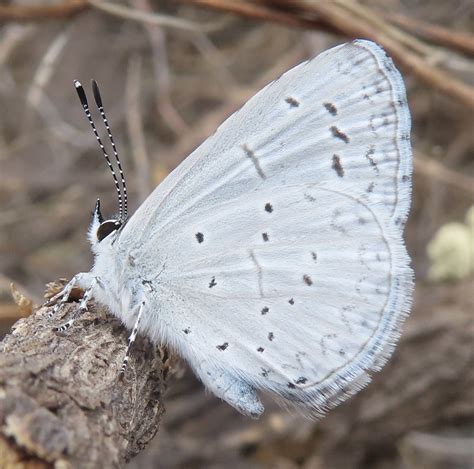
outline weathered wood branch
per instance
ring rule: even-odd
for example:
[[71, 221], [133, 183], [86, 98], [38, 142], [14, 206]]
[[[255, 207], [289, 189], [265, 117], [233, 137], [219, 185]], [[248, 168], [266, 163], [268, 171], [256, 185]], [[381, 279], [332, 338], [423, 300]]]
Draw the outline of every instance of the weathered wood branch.
[[163, 401], [170, 361], [166, 350], [160, 349], [141, 338], [134, 344], [131, 359], [124, 380], [119, 380], [118, 370], [125, 351], [128, 333], [121, 324], [94, 304], [90, 305], [90, 311], [81, 316], [65, 334], [56, 333], [52, 328], [65, 321], [65, 317], [77, 308], [77, 303], [62, 306], [53, 320], [48, 318], [49, 308], [41, 308], [29, 317], [19, 320], [0, 345], [0, 459], [3, 464], [11, 463], [11, 467], [49, 467], [61, 461], [61, 467], [119, 467], [146, 446], [156, 433], [164, 410]]

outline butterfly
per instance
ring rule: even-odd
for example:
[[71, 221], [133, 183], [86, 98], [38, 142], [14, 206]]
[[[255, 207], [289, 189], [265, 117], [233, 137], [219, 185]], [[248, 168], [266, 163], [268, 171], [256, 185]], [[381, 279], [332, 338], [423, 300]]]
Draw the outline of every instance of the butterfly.
[[382, 48], [370, 41], [356, 40], [331, 49], [295, 67], [265, 87], [219, 127], [153, 191], [132, 216], [128, 217], [125, 179], [96, 82], [92, 82], [95, 100], [108, 132], [118, 170], [117, 175], [93, 123], [83, 86], [76, 81], [76, 88], [85, 111], [113, 175], [118, 194], [119, 214], [105, 220], [98, 200], [88, 234], [95, 260], [90, 272], [77, 274], [54, 299], [56, 309], [66, 300], [74, 286], [86, 291], [75, 316], [58, 329], [67, 330], [93, 297], [132, 330], [121, 373], [125, 372], [131, 346], [138, 332], [170, 347], [183, 357], [207, 388], [246, 416], [259, 417], [264, 409], [258, 393], [267, 392], [283, 405], [292, 406], [310, 418], [317, 418], [368, 384], [371, 372], [380, 370], [393, 351], [411, 304], [413, 277], [403, 239], [403, 228], [410, 208], [412, 161], [410, 141], [410, 116], [402, 77]]

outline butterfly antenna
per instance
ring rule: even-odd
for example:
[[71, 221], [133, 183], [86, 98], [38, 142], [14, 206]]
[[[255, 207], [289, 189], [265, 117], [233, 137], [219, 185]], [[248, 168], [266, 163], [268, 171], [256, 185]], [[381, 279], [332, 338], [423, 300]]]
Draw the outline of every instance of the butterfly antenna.
[[[78, 80], [74, 80], [74, 84], [80, 100], [87, 118], [91, 126], [95, 136], [104, 156], [113, 177], [118, 197], [119, 211], [119, 220], [122, 221], [124, 220], [123, 213], [123, 206], [122, 195], [117, 177], [109, 157], [101, 140], [94, 123], [91, 115], [88, 103], [85, 92], [81, 84]], [[122, 181], [123, 179], [123, 173], [120, 167], [120, 171], [122, 174]], [[110, 130], [109, 133], [110, 136]]]
[[123, 212], [124, 220], [127, 219], [128, 213], [128, 203], [127, 192], [124, 174], [122, 168], [117, 149], [113, 138], [107, 118], [104, 109], [98, 85], [96, 81], [92, 79], [92, 85], [94, 97], [99, 111], [104, 122], [113, 151], [117, 165], [119, 170], [121, 181], [123, 189]]

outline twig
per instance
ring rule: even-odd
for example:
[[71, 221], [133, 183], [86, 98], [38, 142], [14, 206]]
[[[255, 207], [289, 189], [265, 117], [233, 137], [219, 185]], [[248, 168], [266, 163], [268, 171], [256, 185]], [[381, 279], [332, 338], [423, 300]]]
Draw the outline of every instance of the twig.
[[145, 12], [110, 2], [101, 0], [86, 0], [90, 5], [98, 9], [108, 13], [114, 15], [127, 19], [143, 22], [164, 27], [190, 31], [199, 31], [203, 28], [199, 25], [189, 21], [170, 16], [158, 14], [150, 12]]
[[130, 58], [127, 69], [126, 92], [125, 91], [127, 109], [126, 118], [129, 136], [132, 157], [135, 163], [139, 182], [138, 187], [140, 200], [143, 201], [150, 192], [151, 188], [149, 159], [146, 147], [146, 140], [144, 135], [141, 117], [142, 114], [140, 104], [141, 74], [142, 61], [140, 56], [136, 55]]
[[469, 196], [474, 197], [474, 178], [445, 167], [445, 166], [431, 158], [425, 156], [416, 151], [415, 154], [414, 163], [415, 173], [418, 172], [437, 181], [445, 184], [453, 188], [466, 192]]
[[[79, 131], [62, 119], [56, 109], [44, 93], [44, 90], [53, 75], [55, 68], [62, 53], [70, 38], [71, 29], [75, 26], [71, 23], [57, 35], [51, 43], [36, 70], [27, 94], [26, 102], [43, 117], [58, 140], [64, 141], [83, 148], [84, 144], [83, 133]], [[23, 118], [24, 126], [25, 130], [23, 134], [29, 133], [29, 129], [31, 120], [31, 114], [27, 112]]]
[[[390, 37], [382, 31], [373, 25], [369, 27], [362, 21], [354, 21], [354, 16], [353, 9], [348, 11], [336, 4], [328, 4], [322, 2], [320, 3], [311, 3], [312, 10], [318, 13], [321, 18], [335, 26], [341, 32], [352, 37], [362, 37], [374, 40], [386, 48], [398, 63], [412, 73], [415, 77], [441, 92], [456, 99], [461, 103], [469, 107], [474, 108], [474, 88], [458, 80], [446, 72], [432, 65], [426, 60], [410, 51], [397, 40]], [[380, 17], [381, 22], [385, 21]]]
[[257, 5], [245, 1], [239, 2], [224, 0], [179, 0], [184, 3], [189, 3], [234, 14], [257, 20], [269, 21], [292, 27], [298, 27], [305, 26], [310, 27], [318, 23], [321, 28], [326, 29], [327, 25], [315, 20], [310, 21], [305, 19], [289, 15], [278, 11], [264, 5]]
[[35, 32], [36, 28], [32, 25], [24, 25], [12, 24], [3, 28], [3, 36], [2, 40], [0, 44], [0, 68], [5, 64], [11, 55], [14, 50], [20, 43], [28, 38], [31, 34]]
[[[178, 137], [188, 131], [188, 127], [173, 105], [170, 94], [170, 78], [165, 33], [160, 26], [146, 22], [144, 27], [148, 35], [152, 50], [152, 55], [153, 69], [155, 77], [155, 102], [158, 113], [162, 116], [163, 120]], [[148, 0], [133, 0], [134, 5], [142, 10], [145, 14], [151, 14], [151, 6]]]
[[44, 92], [44, 89], [53, 74], [55, 66], [60, 56], [70, 37], [70, 27], [69, 27], [59, 33], [51, 43], [37, 68], [32, 80], [32, 82], [27, 93], [26, 102], [35, 109], [38, 109], [41, 100]]
[[47, 20], [71, 17], [87, 9], [88, 5], [86, 0], [68, 0], [61, 3], [48, 5], [20, 5], [16, 4], [6, 5], [0, 5], [0, 21], [32, 21]]
[[383, 20], [381, 16], [368, 7], [360, 4], [354, 0], [333, 0], [340, 8], [347, 11], [352, 17], [352, 22], [365, 24], [366, 29], [373, 28], [388, 36], [405, 46], [421, 55], [428, 56], [434, 54], [434, 48], [428, 45], [424, 42]]
[[410, 17], [400, 14], [389, 12], [379, 12], [383, 17], [392, 23], [398, 25], [414, 34], [432, 42], [451, 48], [470, 55], [474, 55], [474, 37], [470, 35], [450, 30], [441, 26], [432, 24]]
[[[287, 2], [291, 7], [291, 12], [301, 15], [297, 17], [286, 13], [281, 13], [282, 5], [286, 2], [278, 1], [279, 9], [272, 10], [270, 3], [265, 2], [265, 6], [260, 5], [256, 6], [244, 1], [240, 2], [225, 0], [180, 0], [183, 2], [221, 10], [259, 19], [283, 23], [289, 26], [303, 26], [313, 29], [320, 29], [323, 24], [325, 28], [353, 38], [361, 37], [373, 40], [385, 47], [400, 65], [414, 75], [417, 79], [442, 93], [455, 99], [460, 103], [474, 109], [474, 88], [464, 83], [448, 73], [431, 64], [432, 60], [431, 56], [422, 57], [411, 50], [406, 46], [428, 55], [434, 49], [425, 47], [415, 38], [387, 24], [382, 17], [355, 2], [347, 0], [334, 2], [311, 2], [304, 0], [300, 2]], [[435, 54], [441, 53], [436, 50]]]

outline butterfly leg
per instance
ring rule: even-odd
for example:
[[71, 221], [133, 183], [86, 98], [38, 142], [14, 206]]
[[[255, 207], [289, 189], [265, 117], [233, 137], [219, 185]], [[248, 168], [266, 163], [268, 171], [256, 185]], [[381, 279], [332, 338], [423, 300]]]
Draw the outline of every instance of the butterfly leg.
[[[97, 283], [98, 283], [98, 279], [93, 276], [90, 284], [85, 291], [78, 308], [73, 314], [71, 318], [66, 322], [53, 329], [57, 332], [64, 332], [70, 328], [74, 323], [77, 318], [82, 314], [87, 311], [87, 305], [89, 300], [92, 295], [93, 290]], [[62, 299], [59, 305], [65, 303]], [[70, 293], [70, 290], [68, 294], [65, 298], [67, 299]], [[57, 305], [53, 309], [53, 314], [55, 313], [54, 309]]]
[[121, 365], [119, 375], [119, 379], [123, 378], [127, 367], [130, 355], [130, 351], [131, 347], [135, 340], [138, 333], [138, 330], [143, 310], [144, 310], [145, 302], [140, 303], [139, 311], [132, 331], [129, 337], [126, 351], [125, 356]]
[[92, 285], [98, 280], [89, 272], [77, 273], [67, 284], [66, 284], [62, 290], [47, 301], [43, 306], [49, 306], [54, 305], [52, 311], [48, 314], [48, 318], [52, 318], [57, 312], [63, 304], [67, 303], [70, 295], [72, 291], [75, 287], [83, 288], [86, 292], [92, 288]]
[[[207, 387], [218, 397], [224, 400], [240, 412], [250, 417], [257, 418], [263, 413], [264, 408], [258, 397], [255, 388], [227, 372], [213, 371], [206, 371], [201, 368], [199, 375]], [[207, 376], [203, 379], [203, 375]]]

